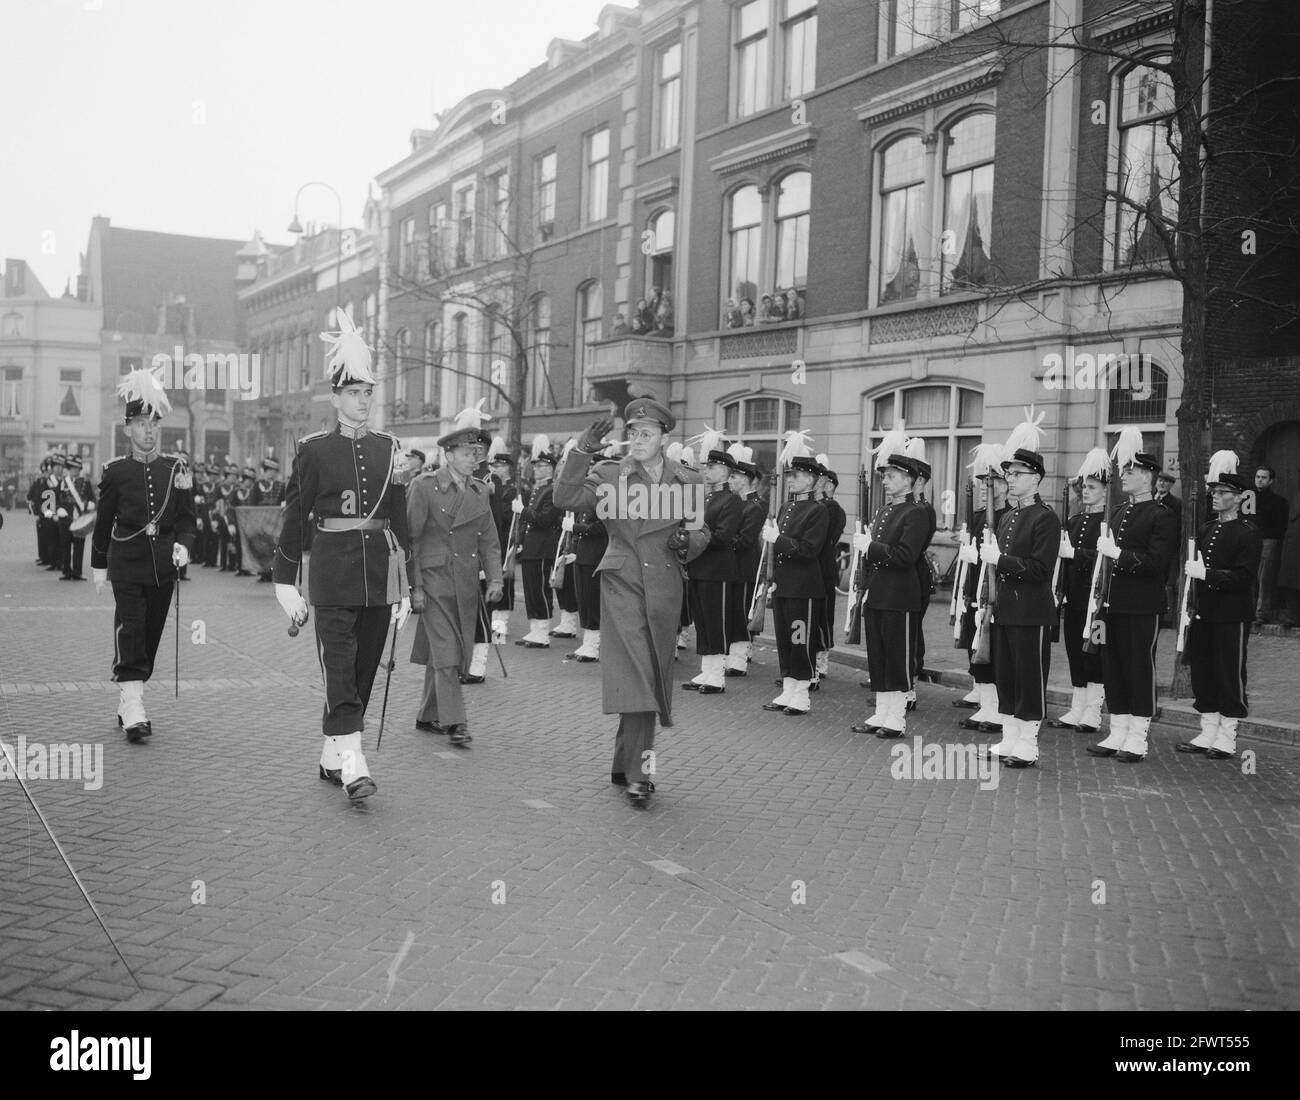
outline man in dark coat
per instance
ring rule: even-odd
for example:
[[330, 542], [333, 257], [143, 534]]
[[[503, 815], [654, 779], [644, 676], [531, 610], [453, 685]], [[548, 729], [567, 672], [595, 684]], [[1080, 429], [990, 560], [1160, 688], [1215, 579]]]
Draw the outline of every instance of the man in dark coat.
[[1218, 474], [1210, 486], [1215, 517], [1198, 533], [1196, 557], [1184, 565], [1187, 577], [1191, 579], [1194, 614], [1187, 635], [1183, 658], [1190, 666], [1194, 705], [1200, 716], [1201, 731], [1196, 738], [1175, 747], [1181, 752], [1206, 754], [1210, 759], [1228, 759], [1235, 755], [1238, 722], [1248, 716], [1246, 661], [1252, 614], [1253, 585], [1259, 566], [1261, 543], [1260, 531], [1239, 513], [1240, 503], [1250, 484], [1240, 474], [1225, 472]]
[[579, 624], [583, 632], [582, 644], [574, 651], [564, 656], [565, 661], [573, 660], [579, 663], [593, 663], [599, 660], [601, 619], [600, 578], [596, 571], [608, 545], [608, 537], [604, 524], [592, 509], [574, 515], [573, 533], [575, 560], [573, 570], [578, 606]]
[[148, 370], [136, 370], [118, 384], [126, 399], [124, 427], [132, 453], [113, 459], [104, 466], [91, 549], [91, 569], [96, 591], [101, 592], [106, 581], [111, 583], [115, 603], [113, 680], [119, 683], [118, 721], [133, 744], [153, 735], [144, 704], [143, 685], [151, 678], [179, 568], [187, 564], [196, 531], [191, 502], [191, 479], [172, 458], [158, 454], [161, 432], [158, 423], [171, 407], [156, 378]]
[[825, 596], [819, 631], [813, 690], [817, 689], [821, 678], [828, 673], [830, 652], [834, 645], [837, 591], [840, 581], [839, 543], [847, 523], [846, 512], [833, 497], [838, 485], [838, 474], [827, 466], [823, 456], [819, 455], [818, 460], [820, 468], [815, 493], [828, 514], [828, 525], [819, 560]]
[[1273, 622], [1275, 593], [1279, 568], [1279, 552], [1287, 529], [1289, 508], [1287, 500], [1274, 490], [1276, 472], [1272, 467], [1261, 465], [1255, 470], [1255, 513], [1253, 521], [1261, 536], [1261, 558], [1258, 575], [1258, 602], [1255, 618], [1256, 625]]
[[532, 463], [534, 482], [532, 492], [526, 503], [516, 497], [515, 505], [520, 515], [518, 560], [521, 566], [526, 609], [530, 630], [516, 645], [531, 648], [548, 648], [550, 644], [550, 622], [554, 609], [554, 590], [548, 585], [559, 542], [564, 509], [556, 507], [553, 498], [552, 478], [555, 468], [555, 459], [548, 449], [549, 441], [543, 436], [534, 440]]
[[[739, 444], [733, 444], [727, 451], [733, 462], [733, 470], [728, 479], [729, 488], [742, 500], [742, 522], [736, 537], [735, 548], [739, 578], [731, 598], [743, 612], [748, 627], [748, 617], [755, 591], [762, 544], [760, 535], [768, 514], [768, 501], [758, 491], [763, 481], [763, 471], [752, 462], [752, 449]], [[738, 677], [747, 675], [752, 639], [747, 628], [744, 637], [731, 643], [725, 663], [725, 676]]]
[[601, 576], [603, 712], [620, 716], [610, 781], [627, 787], [629, 797], [643, 806], [653, 789], [655, 721], [671, 726], [672, 674], [685, 564], [702, 552], [710, 537], [702, 527], [703, 487], [702, 477], [663, 455], [667, 434], [676, 425], [671, 410], [650, 397], [632, 399], [623, 412], [631, 448], [623, 460], [590, 468], [613, 424], [609, 419], [598, 420], [587, 430], [566, 462], [554, 490], [556, 506], [577, 512], [593, 509], [605, 525], [610, 542], [597, 571]]
[[933, 575], [927, 553], [937, 529], [937, 515], [932, 504], [925, 494], [925, 489], [932, 478], [932, 467], [924, 460], [924, 440], [918, 437], [908, 441], [904, 453], [914, 460], [918, 473], [914, 489], [914, 499], [927, 515], [927, 537], [916, 562], [916, 568], [921, 591], [921, 603], [911, 635], [913, 645], [911, 675], [912, 686], [906, 693], [906, 711], [914, 710], [916, 706], [915, 684], [923, 667], [925, 655], [924, 619], [935, 590]]
[[491, 480], [489, 502], [498, 534], [500, 552], [503, 564], [502, 597], [491, 609], [491, 630], [495, 642], [502, 645], [508, 636], [508, 619], [515, 606], [515, 570], [513, 558], [509, 563], [509, 569], [505, 568], [510, 542], [510, 531], [514, 514], [513, 503], [520, 497], [521, 491], [514, 478], [514, 461], [504, 449], [504, 440], [494, 440], [489, 453], [488, 463]]
[[1285, 604], [1278, 623], [1289, 628], [1300, 626], [1300, 490], [1291, 496], [1287, 532], [1280, 551], [1277, 584]]
[[732, 642], [747, 636], [747, 617], [734, 601], [734, 585], [740, 578], [734, 547], [745, 510], [740, 499], [727, 486], [731, 459], [720, 446], [706, 450], [703, 475], [707, 491], [703, 523], [710, 533], [710, 539], [703, 552], [688, 564], [688, 594], [701, 668], [697, 676], [682, 685], [684, 690], [698, 691], [702, 696], [725, 692], [725, 658]]

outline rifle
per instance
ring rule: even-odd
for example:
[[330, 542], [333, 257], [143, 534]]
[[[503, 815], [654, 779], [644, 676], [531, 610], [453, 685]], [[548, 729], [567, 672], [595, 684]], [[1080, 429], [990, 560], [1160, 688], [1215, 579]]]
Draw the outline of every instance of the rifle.
[[[1176, 646], [1176, 653], [1184, 654], [1186, 641], [1191, 621], [1195, 616], [1194, 579], [1184, 571], [1183, 588], [1180, 607]], [[1198, 502], [1194, 494], [1189, 493], [1186, 506], [1192, 510], [1191, 525], [1193, 536], [1187, 540], [1187, 562], [1192, 563], [1196, 557], [1196, 537], [1198, 513]]]
[[[1054, 595], [1054, 604], [1056, 615], [1052, 628], [1051, 641], [1056, 642], [1060, 639], [1061, 619], [1061, 612], [1064, 600], [1065, 586], [1063, 578], [1062, 559], [1058, 552], [1053, 571], [1051, 589]], [[1062, 506], [1060, 516], [1062, 533], [1066, 531], [1068, 526], [1070, 490], [1068, 479], [1065, 479], [1062, 491]]]
[[[573, 531], [564, 530], [558, 543], [555, 560], [548, 581], [550, 588], [558, 590], [563, 588], [565, 571], [570, 558], [574, 557], [570, 552], [570, 545], [573, 541]], [[565, 517], [570, 517], [574, 513], [568, 512]]]
[[[996, 593], [996, 573], [988, 568], [988, 563], [981, 560], [976, 592], [975, 631], [972, 647], [971, 664], [991, 664], [991, 622]], [[986, 544], [991, 540], [996, 541], [995, 526], [995, 495], [991, 481], [986, 485], [985, 526], [982, 539]]]
[[[850, 572], [849, 587], [850, 597], [845, 626], [845, 643], [859, 646], [862, 642], [862, 602], [863, 594], [859, 586], [859, 571], [862, 567], [860, 554], [855, 547]], [[856, 533], [863, 533], [871, 521], [870, 510], [870, 483], [865, 466], [860, 467], [859, 480], [858, 520], [855, 529]]]
[[[969, 575], [969, 563], [962, 561], [959, 557], [955, 563], [954, 574], [954, 593], [950, 614], [950, 623], [953, 627], [954, 646], [960, 649], [963, 630], [963, 621], [967, 610], [964, 595], [964, 588]], [[966, 518], [959, 532], [958, 549], [962, 548], [969, 537], [973, 539], [974, 521], [974, 481], [972, 477], [965, 486]]]
[[[1108, 600], [1113, 561], [1098, 551], [1094, 565], [1092, 581], [1089, 594], [1088, 608], [1083, 631], [1083, 652], [1091, 654], [1097, 652], [1105, 642], [1105, 617]], [[1108, 468], [1106, 505], [1099, 529], [1099, 539], [1107, 537], [1109, 531], [1108, 520], [1112, 517], [1115, 506], [1115, 495], [1119, 478], [1118, 470], [1112, 471]]]
[[[775, 553], [770, 543], [764, 542], [756, 579], [754, 599], [751, 608], [749, 627], [750, 633], [761, 633], [763, 628], [766, 608], [772, 601], [775, 587]], [[779, 507], [783, 497], [784, 481], [784, 469], [777, 472], [776, 489], [776, 500], [778, 507], [775, 513], [770, 511], [769, 515], [775, 514], [779, 521]]]

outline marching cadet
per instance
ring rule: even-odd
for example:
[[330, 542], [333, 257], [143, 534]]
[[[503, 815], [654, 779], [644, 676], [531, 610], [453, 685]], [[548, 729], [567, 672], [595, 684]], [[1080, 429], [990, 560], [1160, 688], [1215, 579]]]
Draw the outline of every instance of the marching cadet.
[[913, 498], [918, 470], [914, 460], [903, 454], [905, 440], [901, 431], [886, 433], [877, 451], [876, 467], [885, 493], [885, 501], [863, 533], [854, 535], [854, 547], [861, 555], [862, 580], [854, 587], [863, 593], [863, 637], [867, 652], [870, 683], [875, 693], [875, 713], [864, 722], [851, 727], [852, 732], [873, 733], [884, 740], [905, 736], [906, 693], [911, 689], [912, 635], [920, 608], [921, 590], [915, 563], [927, 536], [927, 516]]
[[834, 647], [835, 622], [835, 604], [839, 580], [839, 541], [848, 521], [843, 508], [834, 499], [834, 493], [838, 485], [838, 475], [829, 468], [827, 455], [820, 454], [815, 457], [819, 467], [818, 479], [813, 494], [828, 511], [828, 526], [819, 559], [825, 593], [822, 618], [819, 624], [815, 674], [810, 690], [819, 690], [820, 679], [828, 674], [830, 650]]
[[299, 441], [286, 496], [283, 524], [274, 557], [275, 595], [295, 627], [306, 624], [309, 604], [297, 589], [309, 515], [315, 525], [308, 582], [326, 696], [319, 777], [343, 787], [353, 803], [377, 792], [362, 749], [365, 716], [390, 621], [400, 630], [410, 612], [406, 573], [414, 579], [415, 566], [409, 562], [405, 490], [391, 483], [397, 442], [390, 434], [366, 429], [375, 385], [370, 350], [346, 313], [337, 307], [333, 313], [339, 332], [321, 334], [328, 345], [326, 372], [338, 418], [334, 429], [313, 434]]
[[921, 589], [921, 603], [912, 634], [913, 649], [911, 671], [912, 688], [906, 693], [906, 711], [914, 710], [917, 704], [915, 684], [922, 670], [925, 654], [925, 643], [923, 622], [935, 590], [933, 576], [927, 554], [937, 528], [937, 515], [933, 506], [925, 494], [925, 489], [932, 477], [932, 468], [925, 460], [925, 446], [923, 437], [915, 437], [908, 440], [904, 448], [904, 454], [914, 460], [918, 474], [914, 487], [914, 500], [926, 512], [928, 532], [924, 545], [916, 563], [916, 568]]
[[[665, 456], [665, 436], [676, 424], [670, 409], [650, 397], [637, 397], [624, 408], [630, 450], [620, 462], [591, 466], [613, 425], [611, 419], [599, 419], [583, 434], [555, 486], [555, 505], [578, 512], [594, 508], [615, 489], [613, 507], [602, 504], [600, 513], [610, 540], [599, 568], [602, 610], [602, 710], [620, 717], [610, 778], [615, 785], [625, 785], [632, 803], [644, 807], [654, 789], [656, 715], [665, 727], [671, 726], [672, 669], [684, 565], [704, 550], [706, 532], [686, 528], [685, 498], [702, 479]], [[627, 506], [636, 492], [660, 503], [647, 518]], [[680, 486], [681, 493], [650, 494], [652, 485]]]
[[727, 451], [732, 465], [728, 480], [729, 489], [742, 500], [742, 520], [735, 544], [739, 581], [735, 582], [735, 590], [728, 598], [736, 603], [746, 620], [744, 639], [731, 642], [725, 664], [725, 676], [730, 677], [747, 676], [752, 640], [748, 630], [748, 613], [754, 597], [762, 548], [761, 533], [768, 515], [768, 501], [757, 493], [763, 481], [763, 471], [752, 461], [753, 449], [735, 442]]
[[1089, 754], [1130, 763], [1143, 761], [1148, 751], [1148, 733], [1156, 705], [1156, 655], [1159, 621], [1166, 608], [1166, 581], [1171, 556], [1177, 553], [1178, 522], [1174, 512], [1153, 500], [1153, 487], [1161, 465], [1154, 456], [1140, 451], [1141, 435], [1136, 429], [1124, 429], [1112, 454], [1120, 471], [1122, 492], [1130, 498], [1112, 513], [1108, 535], [1098, 539], [1096, 550], [1113, 561], [1106, 603], [1102, 665], [1106, 707], [1110, 715], [1110, 733], [1100, 744], [1088, 747]]
[[84, 528], [79, 534], [73, 527], [77, 519], [96, 509], [96, 498], [93, 484], [82, 475], [83, 463], [78, 455], [68, 455], [65, 460], [66, 473], [59, 500], [59, 510], [67, 513], [66, 519], [60, 520], [61, 550], [60, 556], [64, 571], [59, 579], [78, 581], [84, 580], [83, 567], [85, 540]]
[[1082, 509], [1071, 516], [1060, 541], [1059, 556], [1063, 560], [1061, 586], [1063, 607], [1062, 629], [1072, 685], [1071, 705], [1066, 713], [1048, 723], [1050, 727], [1075, 729], [1093, 734], [1099, 730], [1104, 691], [1100, 650], [1094, 648], [1090, 653], [1084, 646], [1084, 631], [1096, 557], [1096, 547], [1104, 511], [1109, 472], [1109, 457], [1103, 448], [1094, 448], [1086, 456], [1078, 472]]
[[555, 469], [555, 459], [549, 450], [549, 440], [544, 434], [533, 439], [531, 460], [534, 484], [527, 504], [517, 497], [514, 505], [520, 516], [517, 558], [522, 567], [525, 607], [530, 629], [526, 635], [514, 644], [530, 648], [548, 648], [550, 644], [550, 620], [554, 610], [553, 593], [548, 581], [558, 547], [563, 511], [554, 505], [552, 479]]
[[688, 595], [695, 632], [697, 654], [701, 659], [701, 670], [693, 680], [683, 683], [682, 688], [705, 696], [725, 692], [725, 658], [733, 641], [747, 637], [747, 614], [730, 597], [736, 595], [734, 585], [741, 579], [733, 546], [743, 520], [744, 504], [728, 489], [729, 455], [723, 450], [720, 433], [709, 429], [699, 437], [700, 452], [706, 457], [703, 475], [706, 490], [703, 524], [711, 536], [704, 550], [687, 565]]
[[[1003, 518], [1010, 510], [1008, 499], [1008, 483], [1001, 468], [1002, 448], [997, 444], [980, 444], [975, 447], [970, 468], [975, 482], [981, 489], [967, 541], [959, 549], [960, 558], [967, 564], [960, 596], [961, 619], [958, 647], [969, 651], [968, 669], [972, 677], [974, 698], [954, 702], [954, 706], [975, 702], [977, 707], [974, 713], [958, 720], [958, 727], [983, 732], [1002, 732], [1002, 716], [999, 712], [992, 647], [988, 648], [988, 660], [977, 662], [977, 620], [980, 597], [980, 579], [985, 574], [980, 564], [979, 551], [987, 529], [993, 536]], [[993, 501], [993, 526], [988, 528], [988, 501]]]
[[1213, 759], [1227, 759], [1235, 756], [1238, 721], [1248, 716], [1246, 685], [1247, 643], [1254, 617], [1253, 586], [1262, 553], [1261, 530], [1239, 514], [1243, 495], [1253, 487], [1249, 480], [1237, 472], [1238, 462], [1235, 452], [1221, 450], [1211, 457], [1207, 479], [1215, 517], [1197, 533], [1195, 557], [1184, 565], [1193, 610], [1182, 657], [1190, 666], [1195, 709], [1200, 713], [1201, 732], [1193, 740], [1176, 745], [1178, 752], [1204, 754]]
[[1039, 450], [1041, 435], [1038, 425], [1044, 414], [1034, 420], [1030, 409], [1024, 422], [1013, 431], [1004, 450], [1011, 456], [1001, 462], [1013, 507], [998, 525], [996, 540], [985, 541], [979, 556], [996, 574], [996, 597], [993, 610], [991, 643], [999, 711], [1002, 719], [1002, 740], [988, 751], [991, 756], [1015, 768], [1035, 766], [1039, 757], [1038, 737], [1045, 710], [1046, 683], [1050, 664], [1051, 629], [1058, 618], [1052, 581], [1061, 539], [1061, 522], [1055, 511], [1041, 500], [1038, 490], [1045, 473], [1045, 463]]
[[824, 613], [825, 595], [820, 559], [829, 521], [829, 511], [811, 496], [820, 467], [810, 451], [807, 433], [789, 430], [779, 459], [786, 471], [787, 500], [775, 520], [767, 520], [759, 534], [772, 556], [772, 589], [773, 627], [777, 642], [782, 690], [772, 702], [761, 704], [764, 710], [780, 711], [789, 716], [804, 716], [810, 709], [809, 691], [815, 672], [817, 632]]
[[124, 427], [132, 453], [112, 459], [104, 468], [91, 547], [91, 568], [96, 591], [101, 592], [106, 581], [111, 582], [115, 604], [113, 681], [119, 683], [118, 723], [133, 744], [153, 734], [143, 700], [144, 683], [150, 680], [166, 620], [178, 569], [187, 563], [195, 532], [190, 478], [173, 459], [159, 454], [160, 422], [171, 406], [156, 376], [146, 369], [133, 370], [117, 386], [125, 402]]
[[[564, 546], [563, 562], [557, 562], [555, 567], [562, 579], [561, 585], [555, 589], [555, 602], [560, 608], [560, 619], [553, 629], [548, 630], [548, 636], [561, 639], [575, 638], [580, 627], [578, 611], [579, 607], [574, 566], [576, 561], [574, 528], [575, 518], [574, 513], [566, 512], [562, 518], [560, 536], [557, 542], [556, 554], [558, 558], [560, 544]], [[576, 445], [576, 439], [570, 438], [564, 445], [557, 463], [557, 477], [565, 460]], [[551, 580], [548, 574], [547, 584]]]
[[491, 612], [491, 631], [497, 644], [504, 644], [508, 634], [508, 619], [515, 606], [515, 581], [513, 560], [508, 573], [504, 569], [504, 565], [509, 547], [511, 522], [514, 515], [513, 506], [521, 491], [514, 479], [514, 462], [507, 451], [505, 441], [500, 435], [492, 440], [488, 455], [488, 465], [493, 484], [489, 500], [498, 532], [501, 557], [503, 561], [503, 595]]
[[448, 734], [451, 745], [463, 746], [472, 741], [461, 686], [462, 678], [469, 675], [479, 644], [474, 641], [484, 606], [479, 573], [486, 575], [488, 603], [496, 602], [502, 595], [500, 546], [486, 486], [473, 476], [492, 438], [480, 425], [484, 416], [476, 409], [466, 409], [455, 418], [455, 429], [438, 440], [446, 459], [436, 472], [415, 478], [408, 491], [407, 512], [413, 559], [412, 608], [420, 618], [410, 660], [425, 665], [424, 689], [416, 724], [417, 729]]
[[[582, 643], [574, 652], [565, 655], [564, 660], [573, 660], [579, 663], [593, 663], [599, 660], [600, 652], [601, 623], [600, 580], [596, 570], [608, 547], [608, 535], [604, 524], [593, 508], [576, 514], [573, 529], [576, 559], [573, 568], [578, 601], [579, 623], [583, 631]], [[593, 463], [593, 467], [613, 460], [603, 456]]]

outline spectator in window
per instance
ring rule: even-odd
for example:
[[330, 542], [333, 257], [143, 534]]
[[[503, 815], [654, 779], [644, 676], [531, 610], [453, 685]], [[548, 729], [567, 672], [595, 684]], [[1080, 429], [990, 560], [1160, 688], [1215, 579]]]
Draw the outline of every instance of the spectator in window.
[[1289, 515], [1288, 501], [1276, 493], [1272, 487], [1277, 473], [1271, 467], [1260, 465], [1255, 472], [1256, 506], [1255, 520], [1263, 541], [1258, 576], [1258, 601], [1255, 620], [1256, 625], [1272, 622], [1274, 596], [1278, 572], [1281, 541], [1285, 537]]
[[734, 298], [728, 298], [724, 307], [722, 321], [722, 327], [727, 328], [736, 328], [742, 326], [743, 321], [740, 309]]
[[780, 294], [769, 293], [762, 296], [760, 303], [759, 323], [777, 323], [785, 320], [784, 298]]
[[741, 323], [741, 327], [748, 327], [755, 325], [755, 311], [754, 302], [749, 297], [743, 297], [740, 303]]
[[804, 304], [796, 290], [792, 288], [786, 294], [786, 320], [796, 320], [803, 319], [805, 315]]
[[656, 311], [654, 334], [660, 336], [672, 336], [674, 326], [673, 305], [670, 292], [664, 291], [660, 297]]
[[616, 337], [626, 335], [632, 331], [625, 318], [623, 312], [618, 312], [615, 317], [615, 321], [612, 330], [612, 335]]
[[648, 335], [651, 326], [648, 320], [648, 307], [646, 298], [639, 299], [632, 318], [631, 327], [632, 333], [638, 335]]

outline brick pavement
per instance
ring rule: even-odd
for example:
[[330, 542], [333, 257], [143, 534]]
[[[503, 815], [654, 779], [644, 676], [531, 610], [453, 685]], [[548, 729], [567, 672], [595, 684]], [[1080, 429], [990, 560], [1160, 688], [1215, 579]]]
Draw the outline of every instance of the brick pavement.
[[[145, 989], [136, 993], [12, 779], [0, 783], [0, 1005], [24, 1007], [319, 1008], [1295, 1008], [1300, 1002], [1295, 966], [1299, 754], [1293, 749], [1259, 743], [1256, 774], [1172, 753], [1173, 732], [1158, 731], [1149, 762], [1131, 769], [1085, 755], [1086, 738], [1047, 734], [1042, 768], [1001, 775], [991, 791], [968, 779], [892, 779], [890, 744], [847, 732], [866, 700], [855, 672], [838, 666], [805, 720], [767, 714], [758, 705], [773, 694], [774, 657], [716, 698], [677, 692], [676, 725], [659, 740], [659, 792], [648, 811], [636, 811], [607, 783], [612, 721], [598, 713], [599, 667], [560, 662], [571, 641], [541, 652], [506, 647], [507, 680], [492, 661], [487, 685], [468, 689], [475, 743], [465, 752], [411, 729], [421, 679], [402, 638], [382, 751], [366, 745], [381, 792], [361, 808], [315, 778], [320, 678], [310, 637], [289, 640], [268, 586], [198, 568], [182, 592], [183, 620], [205, 619], [207, 645], [182, 644], [182, 700], [171, 699], [171, 627], [147, 699], [157, 733], [149, 745], [129, 746], [116, 730], [107, 668], [112, 604], [89, 584], [61, 584], [32, 567], [30, 520], [11, 512], [0, 536], [0, 683], [24, 689], [0, 694], [3, 739], [103, 741], [104, 786], [31, 780], [33, 791]], [[951, 689], [924, 685], [910, 734], [956, 744]]]

